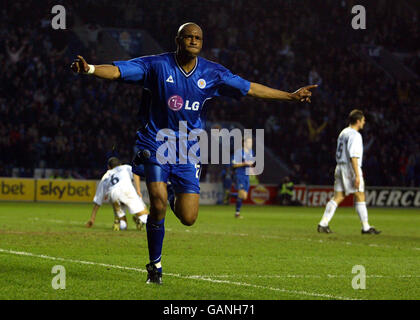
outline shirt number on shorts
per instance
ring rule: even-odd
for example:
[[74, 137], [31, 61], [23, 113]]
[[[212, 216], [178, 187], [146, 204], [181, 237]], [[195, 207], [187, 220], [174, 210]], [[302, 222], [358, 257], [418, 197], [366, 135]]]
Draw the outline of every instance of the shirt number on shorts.
[[199, 178], [200, 177], [201, 169], [201, 164], [195, 164], [196, 172], [196, 178]]

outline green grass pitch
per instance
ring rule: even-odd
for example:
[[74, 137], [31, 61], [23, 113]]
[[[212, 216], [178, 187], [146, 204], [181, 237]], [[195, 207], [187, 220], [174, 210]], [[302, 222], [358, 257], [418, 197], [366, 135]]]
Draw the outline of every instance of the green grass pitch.
[[[91, 230], [84, 226], [91, 213], [92, 204], [58, 204], [2, 202], [0, 206], [0, 299], [138, 299], [251, 300], [268, 299], [272, 300], [293, 299], [420, 299], [420, 210], [408, 210], [368, 208], [370, 223], [383, 231], [379, 236], [361, 235], [358, 216], [352, 208], [339, 208], [330, 225], [335, 234], [317, 234], [316, 229], [324, 208], [257, 206], [244, 206], [242, 210], [243, 219], [234, 219], [234, 206], [201, 206], [198, 220], [193, 227], [183, 226], [169, 210], [167, 214], [162, 264], [164, 273], [162, 286], [146, 285], [145, 265], [148, 261], [147, 243], [145, 230], [137, 231], [130, 216], [127, 231], [111, 231], [113, 216], [111, 206], [105, 205], [99, 210], [95, 226]], [[66, 289], [54, 290], [51, 285], [54, 276], [51, 269], [56, 265], [64, 266], [66, 273]], [[366, 270], [366, 288], [355, 290], [352, 286], [353, 275], [352, 267], [361, 264]]]

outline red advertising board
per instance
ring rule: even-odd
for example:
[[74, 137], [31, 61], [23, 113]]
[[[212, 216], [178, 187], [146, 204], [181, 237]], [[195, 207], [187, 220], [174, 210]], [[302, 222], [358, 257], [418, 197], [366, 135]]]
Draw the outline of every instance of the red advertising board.
[[[276, 200], [278, 187], [275, 185], [263, 185], [251, 185], [248, 194], [248, 198], [242, 203], [247, 204], [254, 204], [258, 205], [275, 204]], [[231, 196], [230, 201], [231, 203], [235, 203], [235, 198]], [[231, 192], [236, 193], [237, 191], [232, 185]]]
[[[293, 200], [299, 200], [303, 205], [310, 206], [325, 206], [328, 201], [333, 197], [334, 191], [332, 186], [313, 186], [299, 185], [295, 185], [294, 188]], [[349, 195], [339, 206], [349, 207], [353, 206], [353, 195]]]
[[[420, 208], [420, 188], [386, 187], [368, 187], [365, 192], [366, 198], [366, 203], [368, 206], [389, 207], [411, 207]], [[333, 186], [294, 185], [292, 200], [299, 201], [303, 206], [318, 207], [324, 207], [334, 194]], [[248, 195], [248, 199], [243, 203], [248, 204], [256, 204], [260, 205], [269, 204], [276, 204], [278, 188], [276, 185], [251, 185]], [[347, 196], [340, 206], [345, 207], [350, 207], [354, 206], [354, 194]], [[235, 203], [235, 198], [231, 197], [230, 203]], [[236, 192], [233, 186], [230, 192]]]
[[307, 186], [305, 185], [295, 185], [294, 187], [292, 200], [295, 201], [297, 200], [298, 201], [302, 204], [304, 205], [306, 202], [306, 194]]
[[[312, 206], [316, 207], [320, 206], [322, 207], [326, 205], [329, 200], [333, 197], [334, 193], [333, 187], [325, 186], [307, 186], [307, 193], [306, 206]], [[348, 207], [353, 207], [353, 195], [348, 195], [339, 206]]]

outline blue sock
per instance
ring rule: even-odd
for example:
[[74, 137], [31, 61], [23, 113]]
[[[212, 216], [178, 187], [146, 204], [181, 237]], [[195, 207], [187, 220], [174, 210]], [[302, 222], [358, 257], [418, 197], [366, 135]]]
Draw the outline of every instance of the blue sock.
[[[165, 232], [164, 223], [165, 218], [159, 221], [152, 220], [149, 215], [146, 227], [150, 262], [155, 264], [160, 262], [161, 260], [162, 249], [164, 236]], [[163, 272], [161, 267], [157, 269], [159, 272]]]
[[236, 212], [240, 212], [240, 209], [242, 205], [242, 198], [241, 200], [238, 196], [236, 199]]

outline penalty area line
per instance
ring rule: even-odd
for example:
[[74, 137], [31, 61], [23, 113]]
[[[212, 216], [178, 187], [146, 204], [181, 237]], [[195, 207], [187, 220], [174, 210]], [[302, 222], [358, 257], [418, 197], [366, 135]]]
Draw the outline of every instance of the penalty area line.
[[[212, 278], [204, 276], [191, 276], [169, 273], [163, 273], [163, 275], [175, 277], [183, 279], [195, 280], [232, 285], [244, 287], [248, 287], [292, 294], [297, 295], [309, 296], [316, 297], [340, 300], [360, 300], [353, 298], [312, 292], [286, 289], [274, 287], [257, 285], [248, 283], [225, 280], [212, 279]], [[147, 270], [136, 268], [103, 263], [71, 259], [56, 257], [40, 254], [36, 254], [28, 252], [4, 249], [0, 248], [0, 253], [10, 254], [15, 255], [33, 257], [50, 260], [75, 263], [87, 265], [93, 265], [123, 270], [135, 271], [145, 273]]]

